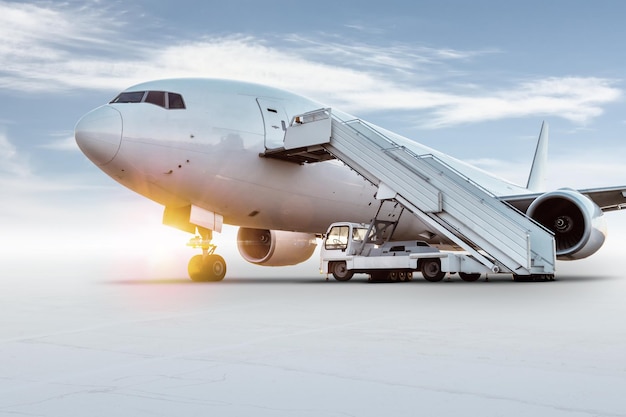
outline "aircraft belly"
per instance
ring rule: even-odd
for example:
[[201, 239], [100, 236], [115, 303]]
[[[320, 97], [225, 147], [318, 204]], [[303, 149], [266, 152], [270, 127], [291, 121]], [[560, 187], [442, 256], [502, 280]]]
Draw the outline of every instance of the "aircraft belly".
[[[242, 141], [225, 141], [213, 147], [214, 152], [200, 152], [172, 147], [165, 153], [161, 144], [148, 144], [144, 142], [125, 141], [115, 165], [107, 168], [117, 171], [108, 174], [129, 188], [160, 204], [168, 206], [182, 206], [190, 204], [221, 214], [225, 223], [244, 227], [317, 233], [325, 232], [329, 224], [339, 221], [369, 222], [377, 212], [378, 202], [373, 198], [376, 188], [355, 174], [347, 174], [345, 167], [333, 161], [308, 165], [299, 165], [260, 158], [257, 151], [243, 149], [242, 142], [253, 140], [249, 136]], [[403, 218], [397, 232], [397, 237], [414, 238], [426, 229], [416, 218], [407, 213]], [[262, 138], [257, 142], [262, 146]]]

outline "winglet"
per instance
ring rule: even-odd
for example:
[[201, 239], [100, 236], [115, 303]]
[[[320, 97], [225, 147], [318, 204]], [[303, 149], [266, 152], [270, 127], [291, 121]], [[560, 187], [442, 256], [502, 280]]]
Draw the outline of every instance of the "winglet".
[[546, 187], [547, 167], [548, 145], [548, 137], [549, 129], [548, 124], [544, 121], [541, 128], [533, 161], [528, 180], [527, 187], [528, 190], [538, 192], [545, 191]]

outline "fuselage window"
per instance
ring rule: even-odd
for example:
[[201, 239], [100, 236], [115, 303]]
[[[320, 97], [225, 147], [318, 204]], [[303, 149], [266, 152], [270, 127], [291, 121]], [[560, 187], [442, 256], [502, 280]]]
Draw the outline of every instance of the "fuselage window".
[[180, 94], [168, 92], [168, 104], [169, 102], [168, 108], [171, 109], [185, 109], [185, 105], [182, 97]]
[[149, 91], [145, 99], [145, 102], [148, 103], [154, 104], [161, 107], [165, 108], [165, 92], [159, 91]]
[[124, 92], [120, 93], [117, 97], [113, 99], [110, 103], [140, 103], [143, 99], [146, 92], [144, 91], [137, 92]]

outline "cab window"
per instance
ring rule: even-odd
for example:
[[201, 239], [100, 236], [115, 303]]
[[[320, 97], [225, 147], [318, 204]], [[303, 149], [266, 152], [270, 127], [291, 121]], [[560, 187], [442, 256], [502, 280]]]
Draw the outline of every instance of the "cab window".
[[[353, 240], [359, 242], [361, 242], [366, 239], [368, 230], [367, 228], [355, 228], [353, 231]], [[367, 241], [371, 240], [368, 237]], [[370, 233], [370, 238], [372, 234], [373, 233]]]
[[333, 226], [329, 232], [325, 244], [325, 248], [331, 250], [344, 250], [347, 248], [349, 231], [349, 226]]

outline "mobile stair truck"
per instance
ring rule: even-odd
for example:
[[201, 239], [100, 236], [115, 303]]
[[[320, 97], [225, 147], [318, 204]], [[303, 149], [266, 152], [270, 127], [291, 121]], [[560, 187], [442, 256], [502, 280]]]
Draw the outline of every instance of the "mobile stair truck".
[[[459, 272], [464, 280], [476, 280], [480, 273], [511, 273], [516, 280], [537, 280], [554, 279], [556, 256], [554, 235], [540, 224], [518, 211], [435, 155], [429, 154], [418, 154], [397, 142], [385, 132], [359, 119], [343, 120], [346, 115], [333, 113], [330, 108], [322, 108], [295, 116], [285, 130], [283, 147], [266, 150], [261, 156], [301, 164], [314, 163], [332, 159], [340, 160], [377, 188], [376, 200], [398, 204], [415, 216], [431, 231], [462, 251], [458, 252], [441, 252], [417, 242], [391, 242], [393, 227], [375, 219], [370, 226], [363, 227], [349, 223], [332, 225], [326, 236], [322, 250], [322, 272], [331, 272], [338, 280], [348, 280], [354, 272], [367, 272], [373, 277], [405, 278], [417, 270], [430, 280], [441, 280], [444, 272]], [[345, 232], [345, 236], [336, 235]]]
[[370, 275], [369, 281], [411, 281], [414, 272], [420, 271], [426, 280], [433, 282], [441, 281], [447, 272], [456, 273], [465, 281], [477, 281], [483, 273], [492, 272], [466, 253], [457, 251], [442, 251], [423, 241], [416, 240], [402, 241], [391, 240], [398, 221], [373, 220], [371, 224], [344, 222], [338, 222], [331, 224], [323, 240], [320, 255], [320, 272], [324, 274], [332, 274], [337, 281], [349, 281], [355, 273], [365, 273]]

